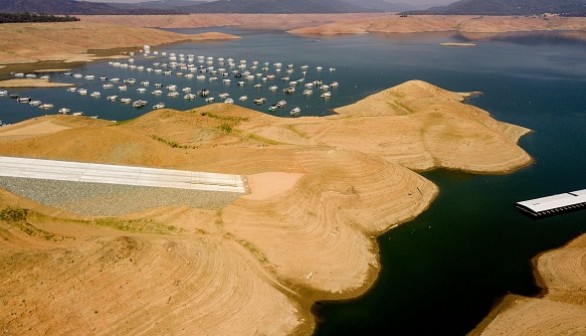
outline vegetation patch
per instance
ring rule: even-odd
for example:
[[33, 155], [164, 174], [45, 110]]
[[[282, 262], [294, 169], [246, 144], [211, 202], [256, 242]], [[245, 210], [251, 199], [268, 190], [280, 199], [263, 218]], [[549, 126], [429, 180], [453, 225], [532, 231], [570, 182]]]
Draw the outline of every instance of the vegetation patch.
[[162, 224], [155, 221], [142, 219], [136, 220], [124, 220], [116, 218], [102, 218], [92, 221], [95, 225], [114, 229], [127, 232], [161, 234], [174, 234], [179, 233], [182, 231], [174, 226]]
[[13, 227], [19, 230], [25, 234], [32, 237], [38, 237], [46, 240], [57, 241], [63, 240], [65, 237], [56, 235], [52, 233], [45, 230], [41, 229], [30, 223], [26, 220], [31, 210], [20, 208], [12, 207], [8, 207], [0, 211], [0, 220], [9, 224]]
[[26, 209], [19, 208], [13, 207], [8, 207], [0, 211], [0, 220], [10, 223], [18, 222], [22, 221], [26, 221], [27, 216], [30, 210]]
[[223, 222], [222, 213], [222, 209], [218, 209], [217, 211], [216, 209], [216, 217], [215, 224], [219, 227], [223, 227]]
[[67, 16], [61, 16], [38, 14], [25, 12], [23, 13], [0, 13], [0, 23], [14, 23], [37, 22], [59, 22], [80, 21], [80, 19], [75, 17]]
[[237, 124], [243, 121], [245, 122], [250, 120], [246, 117], [226, 116], [219, 115], [212, 113], [208, 112], [204, 112], [200, 114], [202, 115], [201, 116], [207, 117], [218, 120], [234, 122], [232, 123]]
[[217, 127], [221, 132], [229, 134], [233, 132], [233, 129], [231, 125], [227, 123], [223, 123]]
[[156, 135], [151, 135], [151, 138], [168, 146], [172, 148], [189, 149], [195, 149], [198, 147], [194, 146], [182, 145], [176, 142], [171, 140], [165, 139]]
[[265, 254], [260, 251], [255, 245], [248, 241], [241, 239], [236, 238], [233, 234], [229, 233], [227, 233], [223, 236], [227, 239], [233, 240], [234, 241], [243, 247], [247, 250], [258, 260], [263, 264], [264, 264], [268, 263], [268, 259]]
[[249, 139], [269, 145], [281, 145], [284, 144], [278, 141], [260, 136], [256, 134], [250, 134], [248, 135]]

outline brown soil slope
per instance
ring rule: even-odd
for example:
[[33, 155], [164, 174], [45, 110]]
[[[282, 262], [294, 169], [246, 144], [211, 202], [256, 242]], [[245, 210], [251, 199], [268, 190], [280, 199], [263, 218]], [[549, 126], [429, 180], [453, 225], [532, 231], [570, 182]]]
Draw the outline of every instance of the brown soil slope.
[[542, 298], [526, 298], [515, 296], [508, 296], [502, 302], [471, 335], [582, 335], [586, 334], [586, 235], [583, 235], [562, 248], [546, 252], [535, 259], [536, 271], [540, 286], [544, 289], [545, 293]]
[[361, 13], [355, 14], [202, 14], [180, 15], [158, 15], [136, 16], [118, 15], [78, 16], [84, 22], [113, 24], [128, 25], [138, 27], [183, 28], [197, 28], [227, 26], [235, 26], [248, 29], [264, 29], [285, 30], [320, 25], [326, 23], [342, 20], [350, 20], [362, 18], [370, 18], [379, 16], [383, 14]]
[[[50, 115], [0, 129], [0, 155], [133, 165], [243, 174], [250, 180], [250, 193], [212, 211], [176, 206], [109, 218], [93, 217], [39, 204], [4, 191], [0, 192], [0, 298], [0, 324], [11, 333], [54, 334], [78, 330], [92, 334], [163, 334], [194, 335], [215, 334], [310, 334], [314, 323], [308, 309], [315, 299], [352, 297], [365, 291], [373, 282], [379, 269], [375, 237], [396, 225], [410, 220], [426, 209], [438, 193], [437, 186], [397, 162], [421, 169], [439, 167], [503, 173], [529, 163], [530, 159], [516, 144], [517, 137], [527, 130], [493, 121], [486, 112], [471, 108], [461, 102], [462, 96], [416, 80], [382, 93], [388, 98], [371, 97], [360, 103], [360, 113], [352, 106], [340, 110], [340, 114], [324, 118], [279, 119], [229, 104], [214, 104], [191, 111], [160, 110], [120, 124], [80, 117]], [[429, 149], [431, 142], [447, 142], [447, 146], [476, 149], [471, 151], [459, 150], [460, 160], [440, 145]], [[412, 152], [405, 160], [405, 146]], [[129, 199], [119, 203], [137, 202], [141, 199]], [[367, 131], [378, 135], [365, 137]]]
[[466, 33], [491, 33], [537, 31], [586, 31], [586, 18], [570, 18], [554, 16], [544, 17], [479, 16], [431, 16], [427, 15], [402, 17], [395, 15], [386, 15], [381, 17], [353, 19], [349, 20], [345, 19], [317, 26], [311, 26], [290, 30], [290, 33], [301, 35], [325, 35], [350, 34], [376, 32], [381, 33], [402, 33], [425, 32], [454, 31]]
[[0, 25], [0, 64], [27, 63], [52, 60], [73, 61], [88, 61], [97, 58], [88, 50], [101, 49], [124, 48], [140, 47], [146, 44], [154, 45], [189, 40], [193, 41], [236, 38], [235, 36], [219, 33], [211, 33], [191, 35], [181, 34], [155, 29], [119, 25], [78, 22], [66, 22], [64, 23], [46, 23], [4, 24]]

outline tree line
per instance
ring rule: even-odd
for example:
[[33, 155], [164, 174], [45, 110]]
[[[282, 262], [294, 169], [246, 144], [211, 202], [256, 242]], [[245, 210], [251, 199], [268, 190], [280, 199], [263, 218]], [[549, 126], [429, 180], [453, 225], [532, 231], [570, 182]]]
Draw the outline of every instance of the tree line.
[[63, 16], [49, 15], [24, 12], [25, 13], [0, 13], [0, 23], [12, 23], [35, 22], [61, 22], [78, 21], [81, 19], [67, 15]]

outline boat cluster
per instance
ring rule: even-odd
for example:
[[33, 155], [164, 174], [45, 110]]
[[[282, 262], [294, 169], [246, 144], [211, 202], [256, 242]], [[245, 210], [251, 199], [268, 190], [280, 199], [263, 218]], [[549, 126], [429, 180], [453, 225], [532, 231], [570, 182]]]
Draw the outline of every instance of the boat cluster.
[[[236, 100], [243, 103], [249, 101], [248, 93], [254, 92], [255, 97], [249, 100], [258, 107], [267, 104], [269, 99], [275, 99], [268, 106], [268, 112], [274, 112], [289, 105], [284, 98], [299, 94], [306, 97], [314, 95], [314, 90], [322, 99], [329, 99], [339, 84], [335, 81], [326, 83], [321, 79], [327, 70], [320, 66], [312, 67], [305, 65], [299, 66], [277, 62], [269, 62], [238, 60], [231, 58], [204, 56], [151, 50], [150, 46], [145, 46], [137, 53], [129, 53], [130, 57], [124, 61], [108, 61], [110, 67], [137, 72], [138, 81], [132, 74], [127, 77], [112, 77], [78, 73], [64, 72], [62, 76], [74, 78], [77, 86], [67, 88], [68, 92], [97, 99], [104, 97], [109, 101], [132, 106], [139, 109], [149, 105], [146, 95], [159, 102], [152, 105], [153, 109], [166, 108], [162, 99], [182, 99], [188, 101], [200, 100], [206, 103], [219, 102], [233, 104]], [[47, 110], [54, 109], [54, 105], [27, 97], [20, 97], [17, 93], [10, 94], [3, 89], [0, 96], [9, 96], [21, 103], [26, 103]], [[13, 73], [15, 78], [36, 78], [36, 74]], [[294, 107], [288, 112], [293, 116], [298, 116], [302, 113], [300, 107]], [[68, 107], [60, 107], [58, 113], [67, 114], [71, 112]], [[233, 97], [229, 91], [235, 85], [239, 93]], [[184, 85], [179, 86], [166, 76], [182, 79], [177, 82]], [[239, 90], [244, 87], [251, 87], [247, 91]], [[329, 72], [335, 72], [336, 68], [329, 68]], [[116, 76], [120, 76], [121, 72], [116, 70]], [[48, 74], [41, 78], [49, 79]], [[150, 75], [138, 75], [143, 72]], [[78, 116], [84, 112], [75, 112]], [[139, 60], [140, 55], [145, 59]]]
[[[255, 60], [250, 62], [244, 59], [238, 60], [231, 58], [206, 56], [160, 51], [152, 51], [150, 47], [146, 46], [137, 54], [131, 53], [129, 59], [123, 62], [119, 61], [108, 62], [112, 67], [132, 71], [151, 73], [155, 75], [180, 77], [190, 80], [196, 80], [199, 86], [212, 85], [222, 85], [229, 87], [234, 84], [240, 87], [251, 86], [259, 91], [259, 96], [253, 99], [254, 105], [262, 105], [267, 103], [267, 98], [261, 95], [261, 89], [266, 88], [272, 93], [281, 92], [285, 95], [292, 95], [299, 91], [305, 96], [313, 95], [315, 90], [319, 90], [320, 97], [326, 99], [332, 97], [331, 89], [339, 86], [338, 82], [325, 83], [320, 79], [311, 80], [307, 77], [316, 73], [318, 78], [323, 71], [323, 67], [319, 66], [310, 69], [310, 65], [304, 65], [297, 67], [293, 64], [285, 64], [278, 62], [262, 62]], [[214, 102], [216, 98], [212, 96], [209, 88], [205, 88], [198, 91], [197, 96], [190, 87], [184, 87], [182, 91], [186, 100], [192, 100], [199, 96], [205, 99], [207, 103]], [[234, 99], [225, 90], [216, 96], [225, 103], [234, 103]], [[166, 87], [168, 97], [175, 98], [179, 96], [176, 86], [172, 85], [172, 88]], [[154, 60], [149, 66], [135, 64], [138, 58], [141, 54], [145, 59]], [[284, 106], [283, 99], [269, 106], [269, 111], [273, 111]], [[161, 95], [165, 93], [155, 82], [155, 90], [150, 92], [154, 95]], [[240, 95], [237, 100], [243, 102], [248, 100], [248, 95]], [[136, 92], [143, 93], [147, 92], [146, 88], [139, 88]], [[299, 115], [299, 110], [291, 111], [291, 115]], [[335, 72], [335, 68], [331, 67], [328, 72]], [[140, 82], [148, 87], [148, 82]], [[107, 88], [114, 88], [109, 84]]]
[[[27, 104], [34, 107], [38, 107], [40, 109], [46, 110], [50, 110], [54, 109], [54, 104], [40, 101], [42, 100], [30, 98], [32, 97], [22, 96], [17, 93], [10, 93], [6, 90], [0, 90], [0, 97], [9, 97], [17, 101], [18, 103]], [[60, 108], [58, 113], [62, 113], [63, 109], [64, 110], [70, 111], [66, 108]]]
[[[105, 76], [100, 76], [99, 79], [102, 83], [102, 88], [106, 90], [112, 90], [116, 89], [120, 92], [127, 92], [129, 87], [134, 86], [137, 81], [135, 78], [127, 78], [122, 80], [119, 78], [109, 78]], [[119, 97], [117, 94], [107, 95], [106, 99], [113, 102], [118, 101], [123, 104], [128, 104], [138, 109], [148, 105], [148, 101], [143, 99], [134, 100], [128, 97]], [[88, 81], [92, 81], [96, 79], [96, 75], [83, 75], [78, 73], [74, 74], [67, 72], [64, 75], [73, 77], [79, 79], [83, 78]], [[81, 87], [71, 87], [66, 90], [72, 93], [76, 93], [81, 96], [88, 96], [88, 89]], [[137, 93], [145, 93], [147, 89], [143, 86], [148, 86], [150, 82], [146, 81], [141, 82], [142, 86], [137, 89]], [[95, 99], [101, 98], [102, 94], [101, 92], [96, 90], [89, 93], [89, 96]], [[161, 108], [165, 105], [156, 104], [157, 108]], [[159, 87], [163, 86], [159, 83]]]

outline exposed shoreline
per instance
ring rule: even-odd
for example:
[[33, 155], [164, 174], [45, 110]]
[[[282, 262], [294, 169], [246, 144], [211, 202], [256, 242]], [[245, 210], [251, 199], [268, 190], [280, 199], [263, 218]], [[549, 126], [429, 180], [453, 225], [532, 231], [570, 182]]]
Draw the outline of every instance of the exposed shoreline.
[[[233, 138], [225, 134], [203, 145], [203, 156], [211, 158], [218, 156], [215, 145], [225, 149], [235, 157], [227, 162], [216, 159], [206, 162], [196, 157], [187, 160], [179, 153], [141, 138], [149, 132], [164, 131], [165, 127], [149, 126], [149, 117], [141, 118], [141, 126], [110, 134], [109, 122], [70, 117], [46, 117], [17, 124], [0, 130], [0, 153], [99, 162], [141, 164], [152, 166], [171, 164], [187, 169], [225, 170], [232, 173], [261, 174], [260, 183], [271, 183], [270, 174], [286, 173], [296, 177], [295, 183], [260, 192], [271, 199], [240, 199], [218, 212], [193, 209], [157, 209], [127, 216], [148, 221], [158, 221], [204, 234], [195, 241], [222, 246], [223, 252], [214, 256], [238, 261], [233, 265], [252, 265], [253, 271], [241, 269], [253, 288], [261, 283], [263, 289], [255, 294], [264, 297], [264, 306], [248, 308], [253, 312], [278, 310], [286, 313], [274, 318], [272, 332], [310, 334], [314, 324], [310, 309], [315, 300], [352, 298], [361, 295], [369, 289], [379, 273], [377, 236], [415, 217], [429, 206], [437, 194], [437, 187], [413, 173], [441, 167], [483, 174], [505, 174], [530, 164], [532, 159], [515, 144], [519, 138], [530, 130], [494, 121], [486, 112], [461, 103], [467, 94], [448, 92], [421, 82], [414, 81], [379, 93], [360, 102], [339, 109], [340, 115], [327, 117], [328, 128], [315, 121], [281, 121], [238, 109], [233, 111], [215, 105], [207, 108], [221, 114], [247, 116], [257, 122], [246, 122], [238, 126], [239, 134], [251, 134], [286, 144], [289, 148], [271, 146], [260, 155], [260, 161], [270, 163], [268, 167], [252, 167], [243, 162], [258, 153], [259, 144], [240, 139], [238, 143], [254, 146], [244, 150], [232, 147]], [[236, 26], [248, 29], [294, 29], [289, 33], [322, 36], [344, 34], [444, 31], [460, 33], [473, 39], [481, 39], [507, 32], [571, 30], [572, 38], [584, 40], [585, 21], [581, 18], [538, 18], [488, 17], [418, 18], [404, 24], [395, 25], [396, 16], [376, 15], [289, 16], [276, 16], [262, 24], [263, 16], [212, 15], [183, 17], [183, 21], [175, 21], [165, 17], [149, 19], [166, 20], [168, 27], [190, 27], [196, 18], [200, 27]], [[89, 52], [98, 48], [131, 48], [152, 44], [238, 38], [231, 35], [216, 33], [184, 35], [156, 30], [134, 30], [148, 22], [140, 17], [83, 17], [75, 31], [104, 30], [95, 40], [72, 39], [66, 49], [52, 47], [51, 36], [68, 32], [71, 27], [64, 24], [53, 31], [42, 31], [42, 24], [34, 24], [28, 34], [49, 41], [33, 56], [19, 51], [17, 43], [8, 41], [12, 56], [0, 51], [0, 67], [28, 62], [33, 68], [38, 61], [83, 62], [125, 55], [97, 56]], [[479, 129], [488, 129], [508, 144], [498, 142], [483, 150], [472, 162], [459, 162], [458, 157], [467, 150], [476, 151], [484, 145], [479, 140], [469, 149], [430, 131], [428, 139], [416, 137], [424, 130], [419, 120], [426, 119], [425, 112], [403, 117], [409, 110], [422, 111], [428, 101], [441, 101], [447, 111], [457, 111], [458, 122], [469, 123], [467, 115], [473, 114], [480, 120]], [[332, 194], [355, 203], [355, 196], [374, 189], [368, 205], [387, 213], [371, 223], [359, 223], [361, 234], [353, 229], [318, 221], [310, 215], [299, 217], [298, 209], [277, 207], [273, 201], [299, 202], [301, 208], [310, 202], [307, 193], [332, 203]], [[95, 220], [29, 201], [0, 191], [0, 206], [26, 207], [36, 213], [32, 223], [43, 230], [77, 238], [81, 246], [99, 255], [103, 252], [79, 231], [88, 229], [84, 220]], [[396, 208], [389, 209], [377, 202], [378, 188], [369, 182], [367, 176], [356, 176], [352, 171], [343, 171], [342, 180], [357, 182], [358, 186], [339, 185], [330, 180], [324, 181], [312, 176], [341, 170], [352, 162], [359, 169], [367, 170], [374, 166], [384, 180], [390, 172], [409, 182], [386, 194], [395, 196], [400, 201]], [[67, 143], [74, 139], [94, 145], [84, 128], [113, 136], [95, 156], [77, 151]], [[284, 234], [303, 239], [312, 238], [293, 224], [300, 220], [317, 222], [312, 233], [324, 240], [318, 245], [305, 245], [299, 248], [280, 237]], [[37, 242], [9, 225], [11, 247], [17, 246], [22, 253], [37, 253], [47, 242]], [[345, 257], [350, 264], [340, 268], [318, 269], [324, 265], [340, 263], [334, 249], [328, 250], [328, 244], [341, 245], [360, 258]], [[380, 127], [382, 118], [400, 116], [394, 124], [401, 137], [388, 136]], [[415, 202], [404, 197], [409, 183], [418, 183], [426, 195]], [[148, 33], [149, 39], [135, 38], [110, 44], [109, 39], [127, 29], [138, 35]], [[197, 122], [180, 114], [161, 113], [153, 125], [166, 118], [194, 126]], [[140, 144], [141, 148], [129, 150], [120, 157], [112, 154], [117, 141]], [[348, 126], [371, 130], [370, 135], [358, 141], [347, 136]], [[186, 252], [190, 249], [182, 242], [195, 239], [190, 235], [164, 236]], [[94, 228], [88, 231], [106, 241], [120, 239], [119, 234]], [[257, 207], [292, 216], [284, 223], [258, 211]], [[130, 234], [131, 238], [156, 249], [152, 239], [140, 232]], [[345, 273], [347, 278], [335, 282], [320, 272]], [[285, 231], [265, 232], [257, 223], [268, 223]], [[64, 244], [52, 242], [52, 246], [77, 251], [75, 243]], [[506, 304], [501, 314], [516, 313], [507, 298]], [[239, 334], [250, 325], [240, 320], [243, 329], [230, 331]], [[11, 250], [0, 249], [0, 257], [10, 256]], [[87, 300], [97, 299], [84, 292], [77, 292]], [[573, 306], [558, 306], [564, 312], [572, 311]], [[51, 306], [52, 302], [39, 300], [39, 306]], [[73, 221], [74, 230], [60, 226]], [[296, 261], [286, 254], [297, 250]], [[189, 216], [201, 218], [196, 224], [189, 220]], [[167, 262], [174, 267], [178, 259], [171, 258]], [[52, 319], [46, 319], [43, 325], [51, 327]], [[127, 24], [122, 30], [112, 22]], [[109, 23], [93, 23], [88, 21], [99, 19]], [[534, 299], [522, 299], [517, 301], [534, 303]], [[237, 276], [228, 272], [219, 278]], [[329, 236], [344, 235], [339, 241]], [[32, 292], [15, 292], [25, 297]], [[180, 141], [188, 144], [190, 140], [187, 136]], [[461, 134], [473, 140], [474, 134]], [[203, 133], [215, 134], [214, 128]], [[30, 265], [21, 260], [23, 269]], [[220, 325], [222, 320], [209, 318]], [[46, 270], [48, 276], [55, 276], [50, 270]], [[458, 29], [453, 29], [454, 22], [458, 22]], [[332, 152], [331, 147], [344, 149]], [[64, 265], [54, 264], [55, 270]], [[379, 143], [373, 150], [371, 143]], [[388, 184], [399, 183], [391, 179]], [[319, 271], [309, 270], [310, 265]]]
[[242, 29], [260, 30], [264, 29], [286, 31], [292, 34], [315, 37], [322, 37], [346, 34], [388, 33], [449, 32], [461, 34], [473, 40], [515, 32], [550, 32], [554, 31], [568, 33], [568, 38], [586, 41], [586, 18], [578, 17], [562, 17], [554, 15], [544, 16], [489, 16], [467, 15], [422, 15], [403, 17], [390, 13], [375, 14], [371, 13], [359, 13], [355, 14], [198, 14], [175, 16], [171, 15], [151, 16], [81, 16], [82, 22], [89, 22], [113, 24], [123, 24], [140, 27], [179, 28], [197, 28], [234, 27]]
[[[240, 107], [226, 104], [207, 105], [190, 112], [159, 110], [117, 126], [105, 121], [70, 116], [46, 116], [0, 129], [0, 155], [160, 167], [249, 175], [252, 194], [239, 198], [216, 210], [170, 207], [114, 217], [115, 223], [129, 219], [175, 227], [173, 234], [149, 236], [148, 231], [110, 232], [87, 224], [99, 219], [87, 214], [74, 226], [59, 224], [80, 217], [58, 208], [52, 208], [3, 192], [0, 196], [3, 205], [29, 209], [36, 219], [28, 219], [36, 227], [52, 234], [76, 237], [72, 242], [39, 242], [7, 224], [10, 244], [20, 245], [20, 253], [36, 253], [47, 243], [55, 251], [66, 249], [85, 257], [76, 260], [103, 258], [103, 252], [94, 242], [97, 236], [102, 241], [116, 242], [120, 234], [146, 247], [130, 252], [142, 270], [146, 266], [144, 256], [156, 252], [159, 239], [165, 239], [190, 256], [188, 245], [197, 249], [198, 258], [187, 261], [212, 263], [190, 271], [199, 281], [230, 282], [236, 276], [241, 283], [233, 283], [233, 292], [245, 295], [235, 297], [223, 289], [203, 286], [181, 294], [185, 298], [155, 311], [150, 308], [157, 299], [168, 300], [164, 293], [150, 295], [133, 303], [151, 313], [137, 320], [147, 321], [180, 308], [181, 302], [196, 302], [198, 297], [214, 297], [213, 301], [200, 301], [189, 309], [201, 318], [187, 322], [182, 314], [161, 325], [147, 324], [148, 330], [155, 333], [164, 328], [204, 324], [212, 334], [229, 327], [230, 334], [248, 333], [261, 323], [267, 334], [310, 334], [314, 327], [311, 305], [318, 300], [340, 300], [358, 296], [366, 292], [377, 278], [380, 266], [377, 237], [400, 224], [410, 221], [428, 208], [438, 194], [438, 187], [415, 172], [440, 167], [486, 173], [506, 173], [529, 164], [532, 160], [517, 144], [518, 138], [529, 130], [493, 120], [486, 112], [462, 102], [470, 94], [450, 92], [421, 81], [409, 81], [338, 110], [339, 114], [320, 118], [277, 118]], [[66, 281], [62, 281], [51, 271], [65, 266], [46, 259], [43, 273], [56, 281], [45, 280], [43, 287], [27, 282], [11, 282], [9, 298], [23, 297], [51, 312], [56, 302], [33, 296], [48, 286], [56, 293], [72, 291]], [[114, 296], [124, 298], [126, 292], [142, 297], [140, 283], [126, 277], [143, 279], [146, 275], [125, 267], [99, 280]], [[112, 320], [89, 314], [89, 327], [98, 322], [116, 330], [120, 317], [129, 314], [125, 304], [117, 305], [82, 289], [75, 289], [75, 296], [110, 307]], [[154, 139], [151, 134], [183, 144], [189, 149], [173, 148]], [[2, 271], [27, 272], [27, 258]], [[165, 267], [175, 269], [186, 262], [170, 254]], [[35, 328], [50, 328], [61, 321], [44, 318]], [[95, 276], [101, 264], [79, 271], [81, 276]], [[233, 133], [220, 132], [217, 124], [232, 121]], [[159, 266], [150, 265], [154, 273], [147, 276], [160, 283]], [[130, 281], [131, 285], [123, 292], [113, 285], [118, 281]], [[83, 204], [98, 201], [81, 194], [76, 202]], [[238, 274], [217, 265], [232, 261]], [[10, 257], [14, 251], [0, 248], [0, 257]], [[20, 315], [19, 325], [29, 325], [28, 315]], [[210, 243], [222, 252], [203, 252]], [[83, 328], [71, 314], [70, 326]], [[4, 308], [20, 311], [16, 302]], [[255, 315], [253, 324], [240, 319]], [[93, 151], [78, 151], [90, 145]], [[246, 308], [247, 315], [235, 313]], [[440, 125], [444, 132], [433, 132]], [[67, 267], [75, 269], [77, 260]], [[203, 136], [193, 139], [194, 132]], [[225, 302], [220, 308], [215, 302]]]
[[7, 88], [46, 88], [67, 87], [71, 87], [75, 85], [71, 83], [66, 83], [52, 82], [48, 80], [42, 79], [10, 79], [8, 80], [4, 80], [0, 81], [0, 87]]
[[[395, 15], [388, 15], [380, 17], [346, 20], [342, 20], [317, 26], [305, 27], [287, 31], [292, 34], [307, 36], [331, 36], [345, 34], [386, 33], [448, 32], [454, 32], [468, 34], [474, 40], [474, 34], [489, 34], [496, 35], [514, 32], [572, 31], [582, 32], [586, 31], [586, 18], [568, 18], [556, 16], [533, 16], [529, 17], [509, 16], [475, 16], [455, 15], [451, 16], [443, 15], [426, 15], [402, 17]], [[586, 36], [574, 36], [578, 39], [586, 40]]]
[[448, 42], [443, 42], [439, 44], [443, 46], [458, 47], [471, 47], [476, 46], [476, 43], [466, 43]]
[[[211, 32], [199, 34], [181, 34], [150, 28], [134, 27], [127, 25], [102, 24], [82, 22], [68, 22], [60, 23], [4, 24], [0, 26], [0, 34], [5, 37], [0, 41], [0, 66], [56, 61], [66, 63], [88, 62], [102, 59], [123, 58], [128, 56], [119, 54], [99, 56], [91, 50], [109, 50], [119, 48], [131, 49], [141, 47], [146, 44], [155, 45], [188, 41], [203, 41], [236, 39], [240, 37], [228, 34]], [[89, 40], [87, 36], [93, 36]]]
[[501, 335], [505, 329], [508, 335], [523, 335], [529, 330], [533, 331], [532, 335], [557, 335], [574, 333], [578, 330], [583, 330], [586, 323], [586, 292], [584, 285], [586, 281], [586, 269], [583, 263], [586, 252], [586, 235], [581, 235], [562, 247], [541, 253], [532, 260], [535, 280], [541, 291], [540, 295], [533, 297], [525, 297], [517, 295], [506, 295], [501, 301], [490, 313], [469, 335], [473, 336], [486, 335]]

